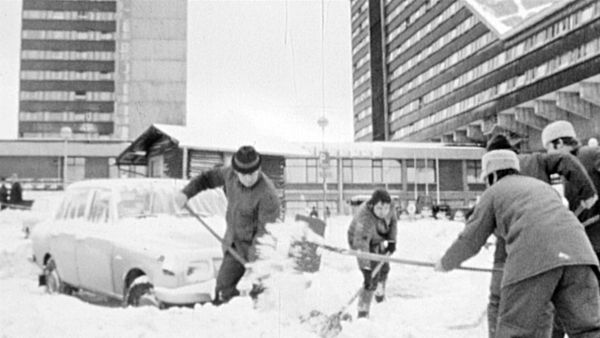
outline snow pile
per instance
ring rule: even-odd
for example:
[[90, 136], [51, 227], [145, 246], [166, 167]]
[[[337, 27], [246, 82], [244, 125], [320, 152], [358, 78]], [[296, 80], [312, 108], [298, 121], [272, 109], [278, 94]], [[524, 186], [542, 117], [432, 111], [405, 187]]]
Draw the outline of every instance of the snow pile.
[[[289, 222], [272, 231], [278, 245], [263, 245], [261, 254], [272, 257], [264, 263], [269, 267], [252, 270], [273, 272], [263, 281], [268, 288], [255, 305], [249, 297], [239, 297], [224, 305], [218, 307], [208, 304], [191, 308], [173, 308], [166, 310], [151, 308], [121, 308], [118, 303], [82, 296], [47, 295], [37, 284], [38, 268], [28, 259], [31, 255], [31, 241], [23, 237], [19, 222], [19, 214], [2, 211], [0, 215], [0, 303], [0, 337], [62, 337], [66, 336], [113, 337], [315, 337], [309, 326], [302, 324], [298, 317], [316, 308], [326, 314], [333, 314], [341, 308], [360, 287], [362, 279], [354, 258], [321, 250], [321, 269], [315, 273], [299, 273], [294, 268], [294, 260], [290, 258], [283, 243], [305, 233], [301, 223]], [[436, 273], [430, 268], [392, 264], [388, 282], [387, 301], [372, 305], [371, 318], [344, 322], [340, 337], [482, 337], [487, 335], [485, 315], [490, 274], [478, 272], [455, 271], [448, 273]], [[400, 222], [396, 257], [432, 261], [439, 257], [464, 226], [460, 223], [447, 221], [420, 220], [413, 222]], [[345, 238], [350, 216], [329, 218], [324, 237], [328, 244], [346, 247]], [[491, 250], [483, 250], [478, 256], [464, 265], [491, 267]], [[351, 315], [355, 316], [356, 306], [355, 302], [348, 309]]]

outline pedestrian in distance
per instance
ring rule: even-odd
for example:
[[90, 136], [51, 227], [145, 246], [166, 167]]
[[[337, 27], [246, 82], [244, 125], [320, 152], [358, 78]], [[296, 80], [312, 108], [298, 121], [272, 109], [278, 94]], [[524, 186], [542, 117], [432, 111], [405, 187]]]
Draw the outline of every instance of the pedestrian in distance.
[[[560, 174], [567, 183], [577, 188], [579, 198], [583, 203], [585, 208], [589, 208], [597, 200], [596, 190], [585, 169], [575, 157], [569, 154], [559, 153], [552, 154], [542, 153], [534, 153], [530, 154], [517, 154], [521, 175], [533, 177], [550, 184], [552, 174]], [[489, 301], [487, 310], [489, 338], [495, 337], [495, 333], [500, 296], [500, 287], [503, 275], [503, 270], [507, 255], [504, 241], [502, 237], [496, 237], [492, 277], [491, 279]], [[487, 151], [500, 150], [502, 149], [516, 151], [504, 134], [498, 134], [491, 138], [486, 147]], [[541, 336], [547, 336], [552, 329], [553, 323], [552, 307], [549, 307], [547, 312], [539, 321], [538, 330]]]
[[21, 185], [18, 180], [18, 177], [16, 173], [13, 173], [11, 177], [11, 181], [10, 198], [9, 202], [14, 205], [18, 205], [22, 204], [23, 201], [22, 196], [22, 189]]
[[505, 241], [507, 255], [501, 285], [501, 293], [495, 337], [535, 337], [538, 329], [538, 321], [547, 310], [549, 302], [554, 306], [556, 315], [565, 326], [570, 337], [600, 337], [600, 293], [597, 280], [598, 270], [598, 260], [580, 222], [562, 203], [561, 198], [551, 186], [540, 180], [519, 174], [520, 166], [516, 153], [509, 150], [492, 150], [482, 157], [482, 171], [488, 186], [482, 195], [471, 218], [467, 222], [464, 229], [435, 266], [434, 270], [444, 272], [459, 267], [462, 262], [475, 255], [486, 242], [487, 238], [494, 233]]
[[319, 216], [316, 206], [313, 206], [310, 211], [309, 216], [314, 218], [318, 218]]
[[[396, 249], [397, 222], [390, 195], [385, 189], [376, 189], [368, 200], [362, 203], [351, 222], [347, 233], [349, 246], [353, 250], [361, 251], [379, 254], [394, 253]], [[358, 258], [358, 265], [363, 277], [363, 288], [359, 297], [358, 308], [358, 317], [368, 317], [374, 294], [377, 302], [382, 302], [385, 298], [385, 285], [390, 270], [389, 263], [384, 263], [377, 275], [372, 275], [378, 263], [370, 260]]]
[[[228, 203], [226, 213], [226, 230], [223, 243], [224, 248], [230, 247], [248, 262], [252, 262], [257, 259], [256, 250], [257, 238], [267, 233], [266, 224], [276, 222], [280, 215], [280, 205], [279, 198], [273, 183], [261, 170], [262, 156], [251, 146], [241, 146], [232, 157], [231, 166], [216, 168], [202, 173], [191, 180], [176, 197], [176, 202], [179, 207], [183, 207], [189, 198], [204, 190], [223, 187]], [[240, 294], [237, 285], [247, 269], [225, 248], [223, 260], [217, 275], [214, 304], [219, 305]], [[255, 284], [250, 294], [254, 299], [262, 290], [262, 286]]]
[[8, 206], [8, 190], [6, 186], [6, 180], [4, 177], [0, 178], [0, 210], [5, 210]]

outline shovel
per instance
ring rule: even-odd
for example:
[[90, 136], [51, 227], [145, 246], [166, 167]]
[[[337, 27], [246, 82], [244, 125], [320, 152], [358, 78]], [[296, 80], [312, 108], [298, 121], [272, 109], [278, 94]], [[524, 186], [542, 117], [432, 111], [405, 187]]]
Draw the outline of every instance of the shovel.
[[200, 222], [225, 248], [240, 264], [247, 268], [248, 263], [234, 248], [229, 245], [225, 245], [224, 239], [211, 228], [188, 204], [185, 203], [184, 208]]
[[[346, 316], [345, 312], [352, 303], [358, 298], [362, 291], [364, 287], [360, 287], [347, 302], [343, 305], [341, 309], [335, 313], [327, 317], [324, 321], [323, 325], [319, 331], [319, 336], [323, 338], [329, 338], [336, 337], [340, 333], [342, 329], [341, 322]], [[374, 278], [379, 272], [385, 263], [384, 261], [380, 261], [376, 266], [372, 273], [372, 278]], [[390, 254], [386, 254], [386, 256], [390, 257]]]

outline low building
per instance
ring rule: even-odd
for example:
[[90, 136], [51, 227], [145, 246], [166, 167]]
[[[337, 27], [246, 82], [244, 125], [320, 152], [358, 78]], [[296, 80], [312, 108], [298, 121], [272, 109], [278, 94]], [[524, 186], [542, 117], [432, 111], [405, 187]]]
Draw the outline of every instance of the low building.
[[[440, 143], [408, 143], [392, 142], [315, 144], [311, 143], [291, 143], [262, 140], [252, 143], [263, 156], [263, 170], [276, 184], [288, 215], [307, 212], [313, 206], [317, 206], [321, 215], [325, 205], [334, 213], [350, 214], [351, 210], [348, 201], [357, 195], [369, 195], [375, 187], [386, 187], [402, 207], [409, 201], [416, 201], [425, 196], [436, 204], [447, 204], [453, 207], [462, 207], [473, 203], [485, 186], [479, 179], [481, 168], [480, 159], [484, 152], [484, 148], [472, 147], [447, 146]], [[233, 154], [242, 144], [221, 138], [185, 127], [155, 124], [150, 127], [120, 154], [116, 160], [117, 165], [132, 167], [139, 166], [147, 168], [147, 177], [175, 177], [190, 178], [203, 171], [217, 166], [228, 165]]]

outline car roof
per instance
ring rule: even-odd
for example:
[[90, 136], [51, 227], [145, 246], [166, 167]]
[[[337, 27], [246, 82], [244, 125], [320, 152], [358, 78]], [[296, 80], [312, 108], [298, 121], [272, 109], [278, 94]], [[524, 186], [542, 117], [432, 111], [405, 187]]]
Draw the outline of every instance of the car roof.
[[128, 186], [134, 186], [161, 185], [159, 186], [175, 185], [179, 187], [183, 187], [187, 180], [171, 178], [116, 178], [112, 179], [89, 179], [71, 183], [66, 190], [82, 188], [95, 188], [99, 187], [111, 189], [115, 189]]

